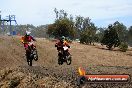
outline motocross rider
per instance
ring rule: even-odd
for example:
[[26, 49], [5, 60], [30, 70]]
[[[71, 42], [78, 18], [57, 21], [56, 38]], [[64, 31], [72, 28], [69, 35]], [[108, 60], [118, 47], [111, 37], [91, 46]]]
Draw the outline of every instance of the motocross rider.
[[[60, 50], [64, 51], [63, 47], [66, 46], [69, 48], [70, 48], [70, 47], [64, 36], [63, 36], [58, 40], [60, 41], [55, 44], [55, 48], [56, 46], [59, 53]], [[70, 53], [68, 51], [67, 53], [70, 55]]]
[[[26, 56], [29, 56], [27, 55], [29, 51], [28, 46], [28, 44], [32, 41], [37, 41], [29, 34], [32, 32], [26, 31], [26, 33], [21, 39], [21, 41], [24, 45], [24, 47], [26, 51]], [[32, 48], [37, 46], [34, 45], [33, 44], [31, 48], [34, 49]]]
[[25, 37], [24, 35], [21, 39], [22, 44], [23, 43], [26, 50], [28, 49], [28, 43], [32, 41], [37, 41], [34, 39], [35, 38], [30, 35], [32, 33], [28, 31], [26, 31]]

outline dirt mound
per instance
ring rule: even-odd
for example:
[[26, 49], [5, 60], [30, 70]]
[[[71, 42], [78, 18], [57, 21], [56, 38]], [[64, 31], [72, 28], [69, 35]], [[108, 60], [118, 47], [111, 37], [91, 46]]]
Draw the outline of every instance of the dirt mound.
[[[12, 88], [16, 86], [19, 88], [19, 87], [23, 88], [24, 87], [28, 88], [29, 87], [36, 88], [36, 87], [40, 88], [44, 87], [51, 88], [68, 88], [72, 87], [76, 88], [77, 86], [77, 79], [79, 75], [78, 72], [78, 67], [82, 67], [86, 70], [87, 74], [130, 74], [132, 77], [132, 61], [131, 57], [132, 53], [131, 50], [130, 50], [126, 52], [121, 52], [117, 49], [116, 49], [112, 51], [106, 50], [106, 48], [98, 44], [94, 46], [84, 45], [74, 42], [70, 44], [71, 46], [70, 53], [71, 51], [72, 57], [72, 64], [70, 65], [66, 65], [65, 63], [62, 65], [58, 65], [57, 62], [57, 51], [55, 47], [54, 46], [55, 42], [53, 41], [48, 40], [44, 38], [37, 38], [36, 46], [38, 51], [39, 59], [37, 62], [33, 61], [33, 65], [32, 67], [28, 66], [26, 60], [25, 55], [25, 51], [22, 44], [20, 42], [20, 37], [16, 36], [17, 37], [5, 36], [0, 36], [0, 67], [1, 71], [0, 75], [0, 87], [12, 87]], [[132, 87], [132, 83], [122, 84], [91, 84], [88, 83], [82, 87], [85, 88], [96, 88], [94, 87], [103, 88], [107, 88], [114, 87], [112, 88], [127, 87]], [[11, 67], [12, 69], [9, 68]]]
[[67, 88], [72, 88], [72, 85], [69, 85], [71, 84], [62, 80], [57, 80], [55, 77], [51, 76], [42, 75], [33, 73], [34, 72], [30, 73], [27, 71], [23, 70], [19, 68], [11, 69], [7, 68], [3, 70], [1, 70], [0, 75], [0, 87], [3, 88], [16, 88], [14, 87], [23, 88], [65, 88], [69, 87]]
[[[77, 85], [77, 81], [78, 75], [77, 70], [74, 68], [60, 69], [57, 67], [44, 67], [36, 66], [32, 67], [26, 66], [20, 66], [16, 68], [5, 68], [5, 69], [0, 71], [0, 87], [3, 88], [15, 88], [13, 87], [22, 88], [80, 88]], [[128, 83], [122, 83], [124, 84], [118, 83], [101, 83], [88, 83], [84, 85], [80, 86], [80, 87], [87, 88], [131, 88], [132, 86], [132, 82]], [[90, 67], [85, 70], [90, 74], [94, 74], [94, 73], [98, 74], [103, 73], [101, 74], [107, 73], [109, 72], [105, 71], [103, 71], [107, 69], [105, 68], [103, 67], [93, 69]], [[120, 70], [125, 70], [121, 68], [123, 67], [112, 68], [114, 67], [109, 67], [107, 68], [108, 70], [113, 71], [109, 73], [114, 73], [115, 70], [117, 70], [117, 72], [120, 72]], [[132, 69], [130, 68], [126, 68], [131, 71]], [[104, 69], [102, 70], [100, 69]]]

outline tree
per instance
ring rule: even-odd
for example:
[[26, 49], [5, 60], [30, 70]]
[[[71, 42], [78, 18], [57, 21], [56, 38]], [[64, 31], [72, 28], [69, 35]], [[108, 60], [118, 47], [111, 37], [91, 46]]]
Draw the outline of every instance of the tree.
[[76, 38], [80, 38], [80, 34], [83, 29], [82, 25], [83, 26], [84, 17], [80, 16], [76, 16], [75, 21], [75, 29], [77, 33]]
[[68, 15], [64, 10], [57, 11], [57, 9], [54, 10], [56, 14], [56, 18], [54, 23], [49, 25], [48, 27], [48, 31], [47, 32], [50, 36], [54, 36], [56, 38], [63, 36], [68, 37], [72, 39], [75, 37], [76, 33], [74, 26], [73, 17], [72, 18], [71, 14], [69, 18]]
[[80, 35], [80, 42], [82, 43], [89, 44], [93, 43], [93, 46], [96, 39], [96, 36], [95, 36], [97, 28], [94, 24], [94, 23], [91, 22], [91, 18], [90, 20], [87, 16], [87, 18], [84, 18], [83, 21], [83, 25], [80, 27], [82, 27]]
[[128, 29], [127, 37], [127, 41], [130, 46], [132, 46], [132, 27], [131, 25]]
[[83, 31], [80, 35], [80, 43], [87, 44], [91, 44], [92, 42], [92, 37], [89, 30], [87, 30]]
[[113, 45], [114, 47], [118, 47], [120, 43], [119, 37], [117, 32], [113, 25], [109, 25], [107, 30], [104, 31], [104, 35], [102, 41], [100, 42], [104, 45], [106, 45], [106, 46], [109, 50], [112, 49]]
[[96, 42], [99, 42], [100, 43], [104, 35], [104, 30], [105, 32], [106, 28], [97, 28], [96, 35], [95, 33], [96, 38]]
[[50, 37], [52, 37], [57, 34], [55, 34], [56, 29], [55, 24], [50, 24], [49, 26], [48, 24], [47, 30], [48, 28], [47, 33], [49, 36]]
[[117, 31], [119, 38], [121, 42], [127, 42], [127, 35], [128, 31], [125, 29], [127, 29], [125, 25], [124, 24], [117, 21], [113, 24], [113, 28]]

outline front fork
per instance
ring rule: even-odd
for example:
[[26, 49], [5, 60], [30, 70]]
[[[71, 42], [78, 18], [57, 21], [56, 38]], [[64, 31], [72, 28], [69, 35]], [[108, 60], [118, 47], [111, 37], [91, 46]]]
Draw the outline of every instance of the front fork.
[[68, 50], [66, 51], [64, 51], [64, 56], [69, 56], [70, 54]]
[[29, 61], [31, 52], [32, 52], [33, 47], [32, 46], [28, 46], [28, 48], [25, 48], [26, 52], [26, 56], [28, 62]]
[[61, 58], [66, 60], [66, 58], [71, 54], [67, 51], [58, 51], [58, 56]]

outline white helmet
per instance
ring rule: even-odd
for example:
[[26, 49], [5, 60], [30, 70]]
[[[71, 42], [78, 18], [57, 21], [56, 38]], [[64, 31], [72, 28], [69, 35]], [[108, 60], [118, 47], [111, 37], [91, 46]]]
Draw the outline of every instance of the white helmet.
[[30, 31], [26, 31], [26, 35], [30, 35], [32, 33]]

